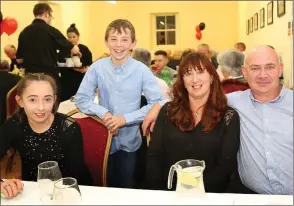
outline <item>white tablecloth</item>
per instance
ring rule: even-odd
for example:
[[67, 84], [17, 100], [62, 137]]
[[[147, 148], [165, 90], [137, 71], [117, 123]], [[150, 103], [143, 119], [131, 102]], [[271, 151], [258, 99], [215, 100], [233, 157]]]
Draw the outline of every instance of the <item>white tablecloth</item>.
[[[136, 190], [132, 189], [106, 188], [100, 187], [79, 186], [82, 196], [82, 201], [77, 204], [82, 205], [195, 205], [199, 204], [203, 205], [234, 205], [232, 204], [241, 205], [263, 205], [267, 204], [282, 205], [293, 205], [293, 196], [263, 195], [230, 194], [207, 193], [205, 199], [203, 200], [195, 198], [181, 197], [178, 193], [169, 191]], [[10, 200], [1, 199], [1, 205], [38, 205], [42, 204], [40, 201], [40, 196], [37, 182], [28, 182], [24, 181], [24, 189], [23, 193]]]

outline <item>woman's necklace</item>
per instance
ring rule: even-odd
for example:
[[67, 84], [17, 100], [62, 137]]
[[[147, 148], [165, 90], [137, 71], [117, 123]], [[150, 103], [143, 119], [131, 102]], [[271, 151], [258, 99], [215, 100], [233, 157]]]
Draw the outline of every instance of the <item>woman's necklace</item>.
[[200, 112], [196, 112], [198, 111], [194, 112], [194, 115], [199, 123], [200, 119], [201, 121], [201, 116]]

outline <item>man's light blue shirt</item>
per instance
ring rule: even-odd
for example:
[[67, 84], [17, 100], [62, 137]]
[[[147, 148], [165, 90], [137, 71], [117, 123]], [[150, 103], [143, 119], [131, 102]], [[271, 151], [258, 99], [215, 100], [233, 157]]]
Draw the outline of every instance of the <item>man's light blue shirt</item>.
[[250, 89], [243, 92], [235, 92], [227, 95], [228, 99], [228, 104], [238, 112], [240, 117], [240, 127], [241, 131], [240, 142], [240, 148], [238, 154], [238, 168], [241, 179], [245, 186], [258, 193], [275, 194], [293, 194], [293, 91], [285, 88], [281, 85], [282, 89], [279, 96], [275, 99], [266, 103], [261, 103], [253, 97]]
[[[119, 67], [115, 67], [112, 62], [110, 57], [98, 60], [90, 66], [79, 88], [75, 99], [76, 105], [83, 113], [88, 114], [96, 115], [102, 119], [107, 112], [109, 112], [113, 115], [123, 115], [126, 121], [126, 125], [119, 129], [118, 135], [113, 138], [111, 149], [111, 153], [114, 153], [119, 150], [123, 150], [129, 152], [135, 152], [140, 146], [142, 141], [139, 128], [139, 124], [143, 121], [145, 116], [153, 104], [161, 100], [162, 100], [160, 87], [150, 69], [140, 62], [129, 57], [127, 61]], [[149, 104], [140, 109], [141, 97], [143, 91], [148, 103]], [[94, 103], [95, 91], [97, 87], [99, 91], [99, 105]]]

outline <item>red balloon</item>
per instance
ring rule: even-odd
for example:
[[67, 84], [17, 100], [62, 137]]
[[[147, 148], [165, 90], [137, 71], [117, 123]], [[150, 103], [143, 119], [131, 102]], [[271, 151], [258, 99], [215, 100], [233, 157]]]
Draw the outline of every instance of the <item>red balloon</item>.
[[202, 33], [201, 32], [197, 32], [195, 36], [196, 38], [196, 39], [200, 40], [202, 37]]
[[0, 27], [0, 37], [4, 31], [3, 30], [2, 26], [3, 24], [1, 22]]
[[1, 31], [6, 33], [6, 34], [10, 36], [12, 34], [16, 31], [18, 27], [18, 23], [17, 23], [16, 19], [8, 17], [7, 17], [3, 19], [1, 27], [2, 27], [2, 30]]
[[201, 32], [201, 30], [199, 26], [198, 25], [195, 29], [197, 33]]

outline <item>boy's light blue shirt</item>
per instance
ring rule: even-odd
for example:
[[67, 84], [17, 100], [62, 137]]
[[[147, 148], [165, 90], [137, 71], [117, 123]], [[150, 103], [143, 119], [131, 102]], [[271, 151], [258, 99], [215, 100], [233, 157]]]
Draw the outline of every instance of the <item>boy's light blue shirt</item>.
[[[76, 105], [83, 113], [87, 114], [96, 115], [102, 119], [107, 112], [109, 112], [113, 115], [123, 115], [126, 121], [126, 125], [119, 129], [118, 135], [113, 138], [111, 149], [111, 153], [114, 153], [119, 150], [123, 150], [129, 152], [135, 152], [140, 146], [142, 141], [139, 126], [153, 104], [162, 100], [160, 87], [150, 69], [140, 62], [135, 60], [131, 57], [123, 64], [120, 67], [116, 68], [113, 64], [110, 57], [107, 57], [94, 62], [89, 68], [79, 88], [75, 99]], [[149, 104], [140, 109], [141, 97], [143, 91], [148, 103]], [[95, 88], [99, 88], [99, 105], [94, 103], [95, 93]]]

